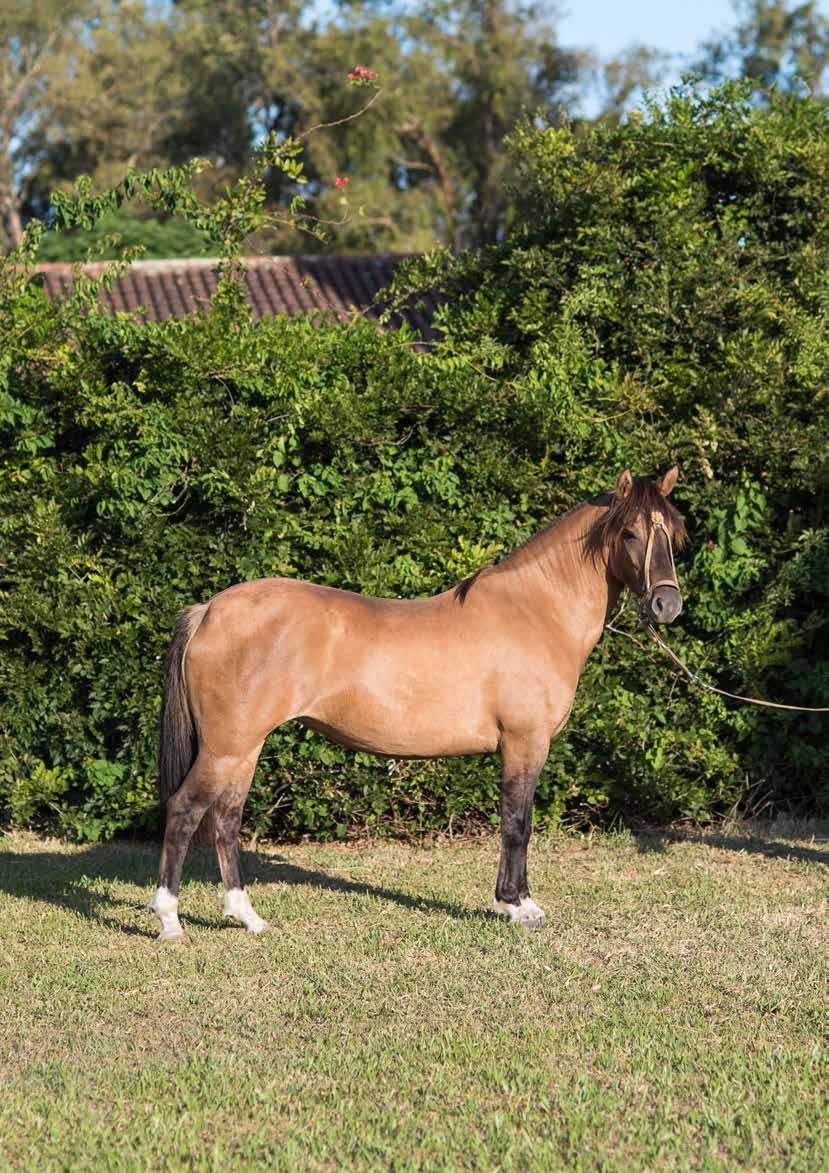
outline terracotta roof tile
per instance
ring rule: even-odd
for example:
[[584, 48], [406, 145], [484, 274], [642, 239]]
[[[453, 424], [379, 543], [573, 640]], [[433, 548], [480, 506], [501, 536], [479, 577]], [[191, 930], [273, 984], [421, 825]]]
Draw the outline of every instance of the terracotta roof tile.
[[[370, 305], [376, 293], [390, 282], [403, 256], [392, 254], [352, 256], [264, 257], [246, 258], [246, 280], [255, 316], [330, 311], [340, 320], [345, 320], [354, 308], [364, 311], [368, 317], [376, 318], [379, 312]], [[149, 320], [182, 317], [206, 304], [215, 288], [215, 259], [177, 259], [134, 262], [125, 273], [114, 282], [111, 292], [101, 291], [102, 302], [114, 310], [135, 312], [141, 305]], [[65, 293], [72, 285], [72, 265], [63, 263], [47, 263], [37, 267], [43, 273], [46, 292], [54, 297]], [[415, 310], [406, 315], [412, 325], [427, 333], [431, 307], [426, 316]], [[91, 276], [100, 273], [104, 263], [98, 262], [82, 266]]]

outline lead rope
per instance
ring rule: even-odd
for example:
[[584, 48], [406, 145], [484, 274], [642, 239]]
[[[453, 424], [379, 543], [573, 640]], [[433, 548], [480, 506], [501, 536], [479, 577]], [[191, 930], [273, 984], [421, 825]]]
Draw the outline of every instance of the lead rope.
[[799, 712], [829, 712], [829, 707], [820, 707], [798, 706], [774, 702], [732, 693], [710, 684], [691, 671], [662, 639], [657, 633], [652, 624], [648, 622], [645, 625], [649, 635], [657, 645], [682, 671], [690, 681], [697, 684], [705, 690], [740, 701], [760, 706]]

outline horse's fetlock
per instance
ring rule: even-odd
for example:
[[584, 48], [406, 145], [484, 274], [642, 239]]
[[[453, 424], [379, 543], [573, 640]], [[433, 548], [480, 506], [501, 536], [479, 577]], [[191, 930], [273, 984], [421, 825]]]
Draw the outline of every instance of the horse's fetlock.
[[496, 891], [495, 896], [496, 900], [501, 901], [507, 904], [516, 904], [529, 895], [527, 886], [522, 887], [517, 884], [504, 883], [503, 885], [496, 885]]

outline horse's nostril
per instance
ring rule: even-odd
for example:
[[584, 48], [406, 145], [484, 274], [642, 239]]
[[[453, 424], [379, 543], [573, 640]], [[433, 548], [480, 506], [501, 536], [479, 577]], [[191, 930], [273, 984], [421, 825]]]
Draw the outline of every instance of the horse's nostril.
[[647, 609], [652, 621], [659, 623], [671, 623], [682, 611], [682, 599], [677, 589], [668, 587], [652, 596]]

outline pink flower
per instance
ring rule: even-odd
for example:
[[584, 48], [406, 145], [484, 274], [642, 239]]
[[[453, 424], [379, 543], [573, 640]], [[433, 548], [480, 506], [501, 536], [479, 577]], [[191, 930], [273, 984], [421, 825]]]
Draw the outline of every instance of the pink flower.
[[348, 184], [349, 180], [348, 176], [341, 177], [337, 176], [334, 181], [335, 187], [339, 188], [343, 188]]
[[361, 65], [357, 65], [347, 76], [349, 81], [359, 81], [372, 80], [376, 79], [379, 75], [376, 71], [372, 71]]

